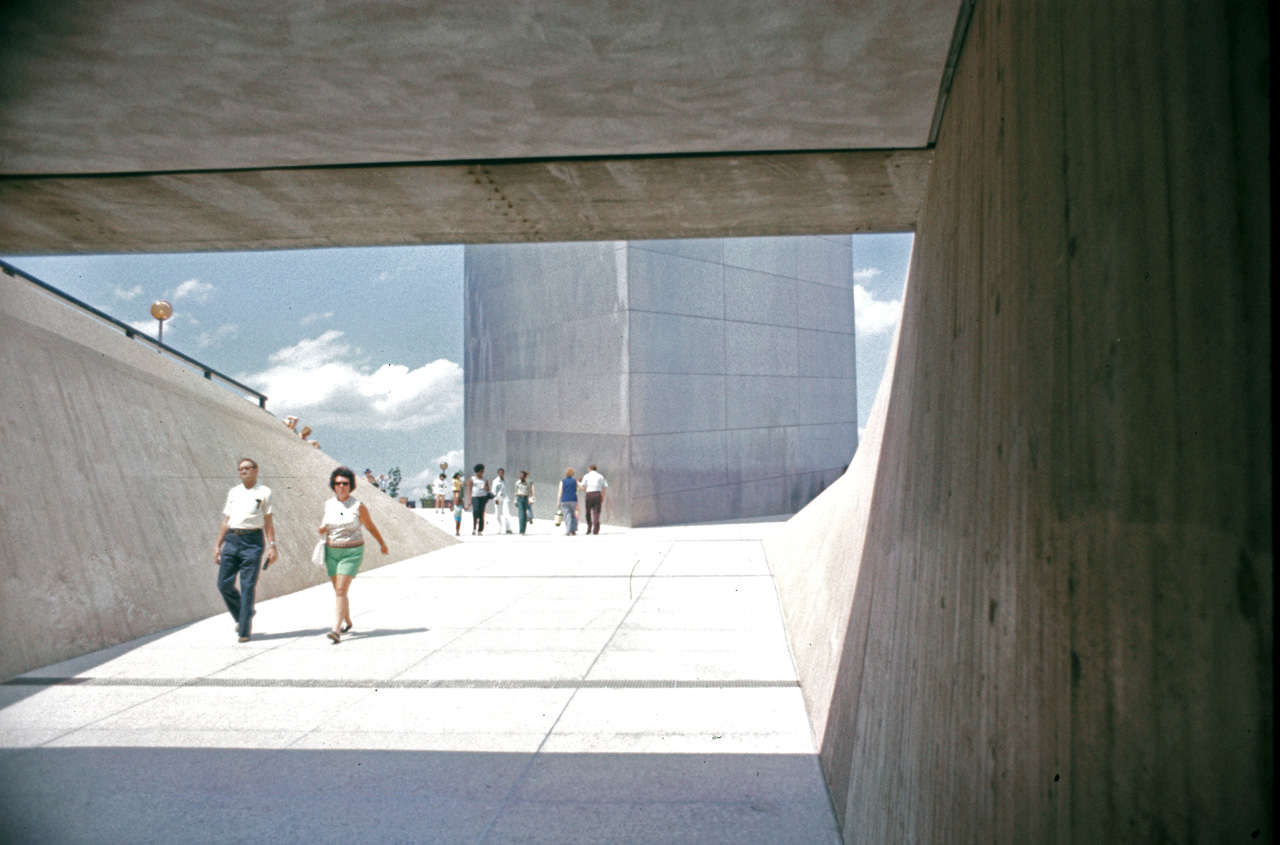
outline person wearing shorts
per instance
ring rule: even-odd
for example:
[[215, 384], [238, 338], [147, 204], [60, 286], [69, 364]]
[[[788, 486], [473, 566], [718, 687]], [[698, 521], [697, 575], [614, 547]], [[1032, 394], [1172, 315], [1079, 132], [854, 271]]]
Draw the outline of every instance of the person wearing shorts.
[[324, 519], [318, 532], [325, 537], [325, 565], [335, 592], [335, 619], [333, 629], [326, 635], [335, 644], [340, 642], [341, 634], [349, 632], [353, 626], [348, 596], [349, 588], [363, 561], [364, 545], [363, 529], [367, 529], [379, 544], [381, 553], [386, 556], [388, 548], [369, 515], [367, 507], [350, 495], [356, 486], [354, 471], [342, 465], [331, 473], [329, 485], [335, 496], [325, 503]]

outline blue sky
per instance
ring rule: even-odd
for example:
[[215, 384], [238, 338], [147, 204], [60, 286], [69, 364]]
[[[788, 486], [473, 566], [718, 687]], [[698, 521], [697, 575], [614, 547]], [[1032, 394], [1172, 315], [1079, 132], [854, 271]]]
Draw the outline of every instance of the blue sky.
[[[149, 315], [150, 302], [164, 298], [174, 305], [174, 317], [165, 326], [166, 343], [268, 394], [268, 410], [279, 417], [296, 413], [331, 457], [357, 468], [382, 472], [399, 465], [406, 480], [428, 473], [443, 457], [458, 464], [463, 444], [463, 248], [459, 246], [419, 246], [260, 252], [6, 258], [11, 264], [154, 336], [157, 323]], [[859, 427], [865, 426], [898, 320], [912, 235], [853, 235], [858, 378]]]
[[894, 332], [899, 321], [913, 240], [913, 233], [852, 235], [852, 243], [857, 350], [858, 411], [860, 435], [866, 425], [882, 375], [887, 365]]
[[162, 298], [172, 303], [175, 315], [165, 325], [165, 342], [193, 357], [268, 394], [268, 410], [279, 417], [296, 413], [329, 455], [360, 470], [385, 471], [398, 464], [409, 477], [462, 445], [463, 250], [460, 245], [258, 252], [6, 258], [13, 265], [154, 336], [157, 324], [149, 315], [150, 302]]

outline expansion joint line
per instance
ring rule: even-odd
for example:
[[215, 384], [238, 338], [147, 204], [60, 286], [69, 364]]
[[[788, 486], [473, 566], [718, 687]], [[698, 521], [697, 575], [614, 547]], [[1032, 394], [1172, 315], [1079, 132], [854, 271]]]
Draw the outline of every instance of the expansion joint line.
[[[527, 779], [530, 771], [568, 709], [572, 704], [583, 685], [575, 686], [543, 738], [513, 782], [502, 802], [484, 829], [475, 840], [476, 845], [483, 845], [497, 821], [503, 814]], [[653, 580], [677, 542], [673, 540], [662, 554], [651, 572], [644, 578], [644, 582], [639, 591], [631, 600], [629, 607], [582, 676], [584, 682], [625, 624], [639, 602], [648, 586]], [[632, 568], [632, 574], [643, 559], [643, 555]]]

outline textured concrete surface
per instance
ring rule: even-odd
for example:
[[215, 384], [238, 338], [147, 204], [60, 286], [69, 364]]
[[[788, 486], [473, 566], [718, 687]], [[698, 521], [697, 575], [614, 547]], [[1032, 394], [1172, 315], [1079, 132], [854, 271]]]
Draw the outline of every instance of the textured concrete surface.
[[766, 545], [846, 842], [1272, 842], [1274, 757], [1269, 148], [1266, 13], [1261, 3], [1124, 8], [1092, 1], [1065, 7], [978, 3], [944, 119], [912, 260], [890, 393], [882, 396], [864, 445], [877, 449]]
[[439, 161], [769, 151], [920, 148], [926, 145], [960, 0], [868, 0], [852, 6], [816, 4], [784, 6], [764, 0], [624, 2], [454, 3], [415, 5], [287, 0], [267, 6], [248, 0], [104, 0], [93, 2], [6, 3], [0, 15], [0, 172], [7, 174], [81, 174]]
[[506, 162], [169, 173], [91, 177], [0, 176], [0, 254], [64, 254], [118, 252], [167, 252], [422, 244], [544, 242], [628, 238], [732, 237], [758, 235], [805, 235], [868, 231], [907, 231], [914, 228], [932, 156], [932, 150], [873, 151]]
[[[22, 492], [1, 508], [0, 604], [7, 622], [0, 658], [0, 678], [214, 614], [230, 630], [228, 616], [216, 587], [212, 550], [227, 489], [238, 482], [234, 467], [242, 454], [256, 458], [261, 480], [276, 493], [275, 522], [281, 561], [260, 576], [257, 596], [268, 599], [318, 583], [324, 574], [309, 562], [334, 460], [303, 442], [267, 411], [116, 330], [19, 279], [0, 274], [0, 473]], [[356, 494], [367, 503], [391, 550], [388, 563], [454, 543], [376, 490], [361, 487]], [[382, 564], [376, 554], [366, 565]]]
[[35, 671], [0, 686], [0, 840], [69, 842], [232, 842], [640, 843], [835, 844], [840, 839], [813, 745], [760, 540], [777, 524], [737, 524], [608, 532], [597, 537], [562, 538], [540, 519], [531, 536], [484, 537], [359, 575], [350, 590], [355, 628], [337, 647], [324, 638], [333, 596], [327, 584], [263, 603], [254, 642], [240, 646], [221, 618], [198, 622]]
[[[768, 547], [845, 841], [1269, 841], [1273, 840], [1273, 615], [1268, 14], [1263, 3], [1107, 4], [1090, 0], [1075, 4], [979, 3], [940, 132], [918, 234], [891, 391], [867, 440], [880, 446]], [[520, 240], [796, 232], [796, 218], [840, 218], [869, 185], [839, 163], [874, 161], [863, 151], [805, 158], [799, 169], [771, 156], [706, 158], [729, 166], [713, 173], [684, 158], [532, 164], [565, 186], [546, 228], [519, 201], [550, 183], [531, 179], [523, 196], [505, 171], [477, 164], [457, 221], [426, 226], [407, 193], [390, 169], [347, 184], [340, 169], [146, 175], [75, 180], [3, 179], [1, 210], [16, 206], [15, 191], [49, 205], [6, 226], [40, 248], [158, 249], [158, 244], [218, 244], [303, 245], [334, 237], [344, 208], [354, 209], [352, 229], [425, 243], [446, 229], [458, 240]], [[270, 757], [130, 756], [49, 762], [51, 776], [22, 779], [33, 806], [70, 805], [48, 789], [85, 782], [102, 796], [120, 770], [171, 772], [162, 787], [190, 782], [175, 759], [250, 785], [226, 799], [207, 791], [190, 805], [274, 807], [257, 795], [292, 790], [290, 778], [252, 779]], [[358, 786], [363, 760], [323, 756], [289, 769], [331, 788], [339, 772]], [[742, 192], [710, 229], [698, 227], [716, 191], [745, 179], [765, 189]], [[667, 202], [646, 205], [639, 175], [655, 174]], [[326, 217], [314, 225], [291, 209], [328, 197]], [[302, 192], [307, 178], [338, 180], [339, 190]], [[327, 802], [313, 804], [315, 818], [341, 825]], [[182, 229], [151, 233], [171, 209]], [[376, 795], [358, 804], [361, 821], [377, 812]], [[435, 813], [441, 802], [419, 801], [417, 814]], [[271, 139], [275, 114], [252, 140]], [[175, 122], [147, 115], [161, 135]], [[586, 175], [607, 171], [603, 190]]]
[[914, 226], [930, 157], [927, 145], [961, 0], [867, 0], [854, 4], [778, 4], [768, 0], [623, 2], [397, 4], [159, 0], [47, 1], [0, 3], [0, 254], [151, 252], [441, 243], [487, 243], [904, 231]]
[[468, 463], [530, 471], [542, 494], [539, 506], [548, 514], [555, 508], [555, 485], [566, 468], [598, 464], [609, 481], [604, 520], [624, 525], [657, 525], [795, 512], [844, 471], [857, 445], [851, 246], [847, 237], [676, 240], [470, 247], [466, 248], [466, 451]]

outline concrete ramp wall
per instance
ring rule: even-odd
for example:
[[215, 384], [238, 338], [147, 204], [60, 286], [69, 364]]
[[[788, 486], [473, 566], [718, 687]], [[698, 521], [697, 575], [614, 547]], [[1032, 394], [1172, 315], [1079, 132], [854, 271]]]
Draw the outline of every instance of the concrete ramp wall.
[[[0, 678], [225, 611], [215, 585], [214, 543], [226, 490], [237, 482], [236, 459], [250, 455], [260, 464], [260, 480], [274, 490], [278, 547], [283, 559], [259, 578], [258, 599], [275, 597], [324, 581], [324, 572], [309, 563], [330, 472], [337, 462], [300, 440], [265, 410], [19, 279], [0, 274], [0, 473], [8, 492], [0, 512], [0, 596], [5, 648], [0, 651]], [[368, 568], [432, 551], [456, 542], [373, 488], [361, 486], [356, 495], [367, 504], [392, 553], [366, 557]], [[317, 607], [317, 625], [328, 623], [328, 607]]]
[[891, 385], [850, 471], [767, 544], [826, 773], [847, 842], [1163, 842], [1272, 841], [1273, 628], [1268, 45], [1266, 8], [1258, 3], [1121, 4], [1090, 0], [1073, 4], [977, 3], [941, 129], [916, 241]]

